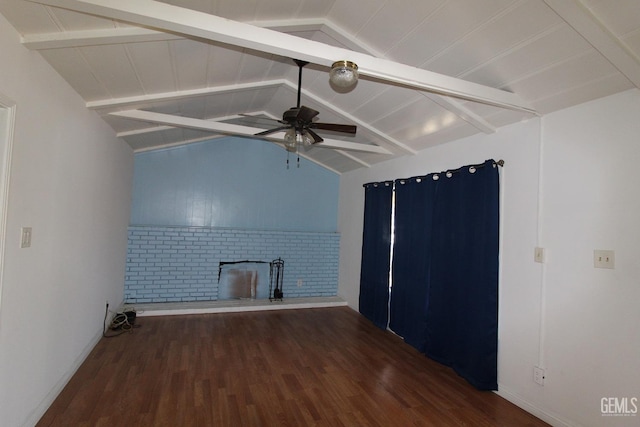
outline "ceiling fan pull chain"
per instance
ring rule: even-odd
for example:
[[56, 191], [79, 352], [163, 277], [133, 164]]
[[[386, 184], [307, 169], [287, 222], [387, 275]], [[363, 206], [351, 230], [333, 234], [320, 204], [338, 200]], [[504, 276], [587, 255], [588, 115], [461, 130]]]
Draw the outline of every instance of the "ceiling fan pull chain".
[[300, 166], [300, 158], [298, 153], [297, 158], [297, 168], [301, 167]]
[[287, 150], [287, 154], [286, 165], [287, 171], [289, 168], [289, 153]]

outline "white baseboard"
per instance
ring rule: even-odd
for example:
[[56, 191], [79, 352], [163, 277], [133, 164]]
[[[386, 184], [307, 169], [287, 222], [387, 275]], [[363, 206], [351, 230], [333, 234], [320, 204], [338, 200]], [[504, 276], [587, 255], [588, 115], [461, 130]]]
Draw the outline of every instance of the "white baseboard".
[[23, 424], [23, 427], [28, 427], [35, 426], [45, 413], [83, 363], [100, 340], [102, 339], [103, 332], [101, 329], [90, 341], [85, 347], [69, 368], [63, 375], [40, 403], [30, 414]]
[[499, 384], [498, 387], [498, 391], [495, 392], [496, 394], [512, 403], [549, 424], [555, 427], [571, 427], [575, 425], [572, 424], [558, 416], [542, 409], [532, 404], [515, 393], [512, 392], [507, 388]]

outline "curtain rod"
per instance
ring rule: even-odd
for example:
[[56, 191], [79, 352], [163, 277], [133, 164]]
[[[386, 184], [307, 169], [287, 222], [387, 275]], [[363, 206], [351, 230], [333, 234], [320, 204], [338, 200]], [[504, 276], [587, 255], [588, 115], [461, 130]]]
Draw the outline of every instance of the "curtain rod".
[[[482, 163], [474, 165], [467, 165], [456, 169], [452, 169], [440, 172], [433, 172], [426, 175], [407, 178], [405, 179], [420, 178], [424, 178], [429, 175], [438, 174], [455, 173], [465, 168], [480, 168], [486, 166], [486, 161]], [[372, 182], [363, 184], [363, 187], [367, 187], [369, 185], [375, 185], [373, 186], [383, 185], [390, 186], [394, 181], [389, 179], [388, 181], [376, 182]], [[492, 164], [500, 167], [504, 167], [505, 161], [502, 159], [499, 160], [495, 161], [494, 160]]]
[[[467, 165], [460, 167], [456, 169], [452, 169], [440, 172], [438, 173], [455, 172], [461, 170], [465, 168], [480, 168], [485, 166], [487, 162], [486, 160], [485, 162], [478, 164]], [[494, 160], [492, 164], [497, 166], [504, 167], [505, 161], [501, 159], [496, 161]]]

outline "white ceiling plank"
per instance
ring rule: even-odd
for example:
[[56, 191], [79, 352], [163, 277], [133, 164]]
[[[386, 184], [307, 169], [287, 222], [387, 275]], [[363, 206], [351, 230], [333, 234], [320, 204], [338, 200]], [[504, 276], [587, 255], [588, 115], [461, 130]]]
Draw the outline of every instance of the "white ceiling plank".
[[496, 126], [495, 126], [480, 116], [464, 106], [462, 102], [452, 98], [446, 98], [431, 94], [425, 93], [424, 95], [432, 101], [448, 111], [455, 114], [466, 122], [472, 125], [479, 130], [487, 134], [495, 133], [497, 130]]
[[328, 14], [328, 18], [332, 21], [337, 23], [342, 26], [351, 28], [356, 35], [372, 18], [379, 9], [383, 7], [387, 0], [368, 0], [366, 1], [334, 1], [334, 2]]
[[[178, 90], [183, 90], [196, 89], [202, 87], [202, 82], [206, 80], [208, 61], [208, 45], [203, 43], [194, 43], [187, 39], [173, 41], [170, 45], [170, 54], [173, 65]], [[177, 64], [189, 64], [189, 67], [182, 67]]]
[[353, 155], [342, 150], [335, 150], [335, 151], [348, 158], [365, 167], [369, 168], [371, 165], [368, 163]]
[[280, 56], [296, 58], [329, 67], [336, 60], [347, 59], [357, 63], [361, 74], [397, 84], [510, 109], [525, 111], [535, 114], [535, 109], [516, 94], [428, 71], [361, 53], [335, 47], [235, 21], [150, 0], [140, 0], [133, 2], [126, 0], [36, 0], [39, 3], [106, 17], [192, 36], [271, 53]]
[[[394, 45], [397, 40], [405, 38], [417, 26], [423, 22], [425, 17], [430, 16], [434, 11], [439, 9], [447, 1], [439, 0], [402, 0], [403, 7], [398, 7], [398, 2], [394, 1], [389, 1], [375, 13], [362, 29], [359, 30], [356, 35], [359, 39], [363, 39], [375, 46], [382, 52], [386, 52]], [[395, 22], [402, 23], [402, 25], [388, 25], [389, 22]], [[464, 13], [461, 9], [460, 14]]]
[[[255, 137], [256, 133], [264, 131], [264, 129], [232, 124], [228, 123], [218, 122], [160, 113], [138, 110], [127, 110], [125, 111], [113, 112], [109, 115], [148, 122], [174, 126], [228, 134]], [[341, 149], [388, 155], [392, 153], [380, 146], [356, 143], [329, 139], [325, 139], [318, 147], [336, 148]], [[284, 137], [284, 132], [278, 132], [266, 137], [257, 137], [263, 139], [281, 141]]]
[[[308, 31], [320, 31], [345, 46], [349, 49], [369, 54], [380, 58], [384, 56], [360, 40], [355, 39], [353, 35], [349, 34], [343, 29], [325, 19], [315, 18], [311, 19], [288, 21], [258, 21], [251, 24], [261, 27], [283, 32]], [[426, 92], [419, 92], [441, 107], [456, 114], [461, 118], [478, 129], [487, 134], [496, 132], [496, 127], [464, 106], [461, 102], [449, 97], [444, 97]]]
[[243, 54], [243, 49], [235, 46], [233, 50], [236, 54], [229, 55], [229, 50], [228, 46], [223, 46], [212, 44], [209, 49], [208, 56], [207, 79], [205, 84], [210, 87], [228, 84], [233, 84], [238, 82], [237, 75], [237, 71], [240, 67]]
[[95, 74], [94, 70], [88, 63], [85, 58], [74, 49], [61, 49], [57, 50], [47, 50], [39, 52], [59, 74], [74, 82], [74, 89], [85, 99], [100, 99], [113, 96], [107, 89], [99, 77]]
[[[515, 2], [483, 22], [473, 31], [466, 34], [451, 45], [428, 61], [428, 68], [433, 71], [468, 79], [467, 75], [473, 70], [489, 66], [493, 59], [498, 55], [512, 50], [552, 28], [566, 25], [554, 12], [543, 3], [538, 1], [526, 1], [524, 2]], [[454, 62], [450, 58], [458, 58]]]
[[245, 83], [215, 87], [186, 90], [137, 96], [107, 99], [92, 101], [86, 104], [87, 108], [92, 109], [103, 109], [125, 107], [141, 103], [173, 101], [198, 96], [228, 93], [245, 90], [260, 89], [279, 86], [285, 84], [286, 80], [282, 79], [277, 79], [268, 81]]
[[595, 15], [619, 38], [626, 41], [628, 37], [631, 33], [637, 32], [640, 21], [640, 3], [636, 0], [616, 0], [614, 8], [611, 0], [583, 0], [583, 4]]
[[165, 92], [169, 90], [178, 90], [173, 68], [169, 66], [158, 66], [158, 64], [166, 64], [171, 62], [170, 43], [162, 42], [151, 42], [127, 44], [126, 49], [130, 56], [130, 61], [137, 73], [145, 94]]
[[241, 82], [267, 80], [271, 67], [273, 67], [275, 63], [273, 55], [264, 53], [258, 53], [256, 54], [246, 54], [242, 55], [240, 65], [236, 72], [236, 81]]
[[[538, 99], [542, 99], [568, 91], [572, 88], [583, 87], [588, 84], [601, 85], [603, 76], [614, 75], [625, 84], [624, 91], [633, 88], [633, 83], [616, 70], [614, 66], [595, 50], [591, 50], [584, 54], [568, 58], [560, 63], [548, 67], [526, 77], [509, 83], [518, 93], [522, 93], [538, 105]], [[583, 101], [567, 100], [565, 105], [574, 105]], [[545, 109], [539, 107], [542, 112], [547, 113]], [[620, 87], [616, 81], [616, 87]]]
[[640, 59], [627, 47], [625, 43], [615, 36], [598, 17], [593, 14], [580, 0], [544, 0], [547, 5], [551, 8], [566, 22], [592, 45], [597, 50], [617, 69], [629, 79], [636, 87], [640, 88]]
[[122, 27], [118, 28], [77, 31], [24, 35], [21, 40], [22, 44], [29, 49], [36, 50], [52, 49], [115, 44], [157, 41], [162, 41], [179, 39], [184, 38], [180, 36], [158, 31], [134, 27]]
[[[126, 48], [127, 45], [107, 45], [105, 46], [86, 46], [77, 49], [89, 66], [93, 74], [98, 75], [101, 83], [112, 97], [137, 96], [142, 96], [145, 92], [141, 84], [137, 71]], [[116, 68], [112, 65], [116, 63], [119, 64]]]

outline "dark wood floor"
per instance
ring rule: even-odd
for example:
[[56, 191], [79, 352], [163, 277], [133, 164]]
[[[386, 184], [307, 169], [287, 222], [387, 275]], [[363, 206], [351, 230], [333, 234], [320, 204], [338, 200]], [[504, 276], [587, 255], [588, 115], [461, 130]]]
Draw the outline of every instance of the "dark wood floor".
[[383, 426], [546, 426], [546, 424], [491, 392], [478, 392], [449, 369], [429, 360], [391, 333], [377, 329], [357, 313], [346, 307], [333, 308], [137, 318], [138, 329], [115, 338], [102, 339], [40, 421], [39, 426]]

